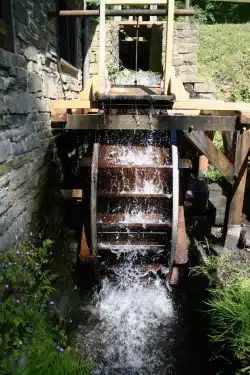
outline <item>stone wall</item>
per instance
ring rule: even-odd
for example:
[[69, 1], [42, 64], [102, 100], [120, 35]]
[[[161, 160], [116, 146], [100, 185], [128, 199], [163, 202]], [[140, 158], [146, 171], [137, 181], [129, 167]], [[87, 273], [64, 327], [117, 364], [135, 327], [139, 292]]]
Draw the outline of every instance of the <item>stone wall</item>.
[[[197, 71], [197, 58], [198, 44], [199, 34], [196, 25], [191, 23], [175, 22], [174, 25], [174, 37], [173, 48], [172, 63], [175, 69], [176, 76], [180, 76], [183, 82], [191, 82], [196, 79]], [[165, 60], [166, 33], [166, 24], [163, 24], [163, 31], [162, 35], [163, 39], [162, 46], [162, 55], [163, 67]]]
[[77, 65], [75, 69], [66, 64], [60, 64], [57, 52], [58, 41], [57, 36], [56, 19], [49, 19], [46, 12], [56, 10], [56, 0], [13, 0], [13, 23], [15, 40], [14, 47], [14, 53], [0, 49], [0, 251], [12, 245], [20, 234], [29, 227], [34, 209], [34, 203], [46, 175], [46, 166], [44, 162], [48, 147], [52, 140], [51, 131], [50, 100], [58, 98], [63, 95], [67, 98], [77, 97], [79, 92], [82, 88], [81, 70], [82, 62], [82, 55], [80, 39], [81, 33], [80, 24], [77, 20]]
[[[106, 51], [105, 49], [106, 54], [105, 59], [107, 68], [109, 72], [116, 71], [119, 67], [119, 26], [111, 22], [106, 24]], [[90, 77], [94, 76], [98, 74], [99, 45], [99, 24], [93, 21], [91, 30], [92, 30], [90, 39]]]

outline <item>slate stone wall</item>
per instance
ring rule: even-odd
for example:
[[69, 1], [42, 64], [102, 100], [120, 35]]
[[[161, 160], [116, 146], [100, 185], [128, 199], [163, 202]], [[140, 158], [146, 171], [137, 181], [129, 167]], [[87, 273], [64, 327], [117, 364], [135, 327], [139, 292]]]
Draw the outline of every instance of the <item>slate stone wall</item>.
[[[82, 67], [81, 30], [80, 22], [77, 21], [77, 65], [75, 70], [65, 64], [59, 64], [57, 31], [57, 19], [49, 19], [47, 15], [48, 11], [56, 10], [56, 0], [13, 0], [13, 23], [15, 40], [14, 53], [4, 50], [0, 48], [0, 250], [10, 247], [21, 233], [28, 228], [33, 216], [34, 206], [45, 179], [47, 166], [44, 161], [49, 144], [53, 141], [51, 130], [50, 100], [62, 97], [75, 98], [82, 89]], [[81, 7], [76, 2], [74, 7]]]

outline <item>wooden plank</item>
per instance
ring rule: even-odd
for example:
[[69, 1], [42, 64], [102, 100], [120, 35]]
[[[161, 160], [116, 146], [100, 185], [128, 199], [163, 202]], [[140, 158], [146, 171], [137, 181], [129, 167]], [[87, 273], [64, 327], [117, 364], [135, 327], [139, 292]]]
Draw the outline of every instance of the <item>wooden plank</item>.
[[98, 74], [99, 84], [100, 86], [98, 92], [103, 93], [105, 92], [105, 50], [106, 36], [105, 15], [105, 7], [106, 9], [105, 1], [107, 0], [100, 0], [100, 9], [99, 30], [99, 59]]
[[170, 71], [172, 64], [172, 60], [173, 40], [174, 16], [174, 0], [168, 0], [168, 5], [167, 3], [168, 11], [167, 25], [166, 36], [165, 57], [165, 61], [164, 82], [164, 91], [165, 95], [167, 95], [169, 91], [170, 77], [171, 72]]
[[68, 115], [67, 125], [65, 129], [69, 130], [80, 129], [90, 130], [113, 129], [136, 130], [134, 129], [143, 130], [148, 130], [149, 126], [154, 130], [189, 130], [191, 127], [195, 130], [202, 130], [206, 131], [213, 130], [218, 130], [233, 131], [241, 125], [237, 121], [237, 117], [217, 116], [192, 116], [178, 115], [174, 116], [168, 115], [158, 115], [154, 116], [150, 119], [148, 115], [110, 115], [92, 114], [90, 115]]
[[224, 154], [220, 151], [203, 131], [183, 131], [186, 136], [202, 154], [204, 154], [213, 165], [220, 171], [230, 184], [234, 184], [234, 176], [235, 174], [233, 165], [231, 163]]
[[246, 103], [227, 102], [223, 102], [214, 100], [196, 99], [190, 99], [189, 101], [179, 102], [181, 101], [176, 101], [173, 106], [173, 109], [184, 109], [215, 110], [219, 110], [224, 111], [222, 110], [237, 111], [249, 111], [250, 113], [250, 104]]
[[106, 4], [109, 5], [165, 5], [167, 2], [167, 0], [106, 0]]
[[86, 109], [91, 108], [91, 102], [88, 100], [82, 100], [78, 99], [66, 100], [60, 99], [58, 100], [51, 100], [51, 108], [60, 109]]
[[186, 264], [188, 261], [188, 252], [187, 239], [186, 228], [185, 223], [184, 208], [183, 206], [179, 206], [179, 214], [178, 223], [177, 238], [176, 249], [175, 260], [175, 264], [179, 265], [182, 264]]
[[88, 244], [86, 238], [85, 229], [84, 224], [82, 228], [82, 232], [81, 243], [80, 252], [79, 256], [82, 261], [86, 261], [87, 260], [91, 257], [90, 250], [88, 246]]
[[[237, 180], [234, 185], [232, 191], [232, 196], [230, 200], [228, 220], [228, 229], [225, 242], [225, 246], [229, 248], [236, 248], [239, 238], [238, 236], [239, 232], [239, 227], [241, 223], [241, 218], [243, 205], [244, 201], [245, 189], [247, 174], [247, 167], [248, 155], [250, 147], [250, 131], [249, 131], [238, 132], [237, 135], [234, 166], [235, 170], [235, 175], [237, 176]], [[236, 230], [234, 237], [231, 232]]]
[[178, 157], [178, 150], [177, 146], [173, 145], [172, 146], [172, 164], [173, 168], [172, 177], [172, 193], [173, 197], [172, 202], [172, 221], [171, 244], [171, 250], [169, 267], [170, 271], [170, 279], [173, 271], [173, 266], [175, 261], [176, 253], [177, 240], [178, 230], [179, 205], [179, 180]]
[[99, 143], [95, 143], [93, 146], [93, 153], [91, 169], [91, 198], [90, 202], [91, 222], [91, 239], [92, 253], [95, 258], [97, 255], [97, 187], [98, 169], [99, 147]]
[[174, 69], [175, 68], [171, 66], [170, 69], [170, 93], [175, 95], [176, 100], [179, 101], [185, 101], [189, 100], [189, 94], [185, 89], [180, 77], [176, 77]]

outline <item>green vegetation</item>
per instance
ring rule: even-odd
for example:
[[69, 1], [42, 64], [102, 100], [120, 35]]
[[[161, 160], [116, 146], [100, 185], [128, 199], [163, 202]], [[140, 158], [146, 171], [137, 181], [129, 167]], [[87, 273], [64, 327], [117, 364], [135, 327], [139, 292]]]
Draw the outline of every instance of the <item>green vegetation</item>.
[[[208, 170], [205, 175], [206, 178], [209, 183], [215, 182], [220, 183], [222, 182], [224, 178], [222, 174], [211, 164], [209, 164], [208, 169]], [[219, 149], [223, 151], [224, 147], [221, 133], [217, 131], [214, 136], [213, 142]]]
[[56, 276], [47, 268], [53, 256], [51, 252], [52, 241], [48, 240], [42, 242], [40, 246], [34, 245], [31, 233], [22, 244], [7, 252], [0, 252], [1, 269], [0, 286], [1, 300], [2, 304], [0, 318], [2, 329], [0, 356], [1, 360], [0, 372], [11, 375], [41, 375], [45, 374], [56, 375], [78, 374], [87, 375], [93, 367], [92, 363], [84, 359], [79, 359], [77, 352], [70, 347], [65, 328], [71, 323], [69, 317], [61, 315], [56, 303], [52, 298], [56, 291], [53, 286]]
[[198, 60], [199, 76], [215, 83], [218, 89], [217, 94], [218, 99], [244, 101], [250, 101], [250, 47], [250, 23], [240, 25], [230, 24], [198, 25], [200, 34]]
[[208, 278], [211, 284], [209, 301], [207, 301], [208, 311], [211, 317], [211, 332], [210, 337], [211, 341], [229, 349], [236, 359], [240, 361], [240, 370], [239, 374], [245, 373], [249, 374], [250, 370], [248, 363], [250, 352], [250, 313], [250, 278], [249, 274], [250, 268], [250, 254], [242, 250], [230, 251], [223, 250], [216, 255], [212, 252], [206, 243], [206, 249], [198, 243], [198, 247], [203, 261], [201, 265], [195, 267], [192, 271], [195, 275], [200, 274]]

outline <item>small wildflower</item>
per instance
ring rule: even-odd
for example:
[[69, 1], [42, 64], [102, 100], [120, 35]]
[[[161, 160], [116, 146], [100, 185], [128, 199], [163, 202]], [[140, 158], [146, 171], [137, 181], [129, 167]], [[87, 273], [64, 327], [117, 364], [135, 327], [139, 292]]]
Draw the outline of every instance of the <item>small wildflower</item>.
[[19, 249], [18, 251], [17, 249], [16, 254], [19, 255], [20, 253]]
[[50, 303], [50, 305], [54, 305], [55, 303], [55, 301], [51, 300]]
[[60, 350], [60, 346], [58, 345], [56, 346], [56, 350], [60, 351], [58, 350]]
[[34, 233], [30, 232], [29, 235], [32, 236], [33, 234]]
[[17, 299], [16, 302], [18, 305], [20, 301]]
[[62, 347], [58, 350], [60, 350], [60, 352], [64, 352], [64, 349]]
[[6, 283], [5, 288], [8, 288], [10, 286], [7, 284]]
[[25, 253], [28, 255], [30, 255], [30, 252], [28, 251]]
[[70, 319], [69, 322], [72, 323], [72, 319]]
[[18, 343], [19, 345], [23, 345], [23, 341], [21, 339]]

